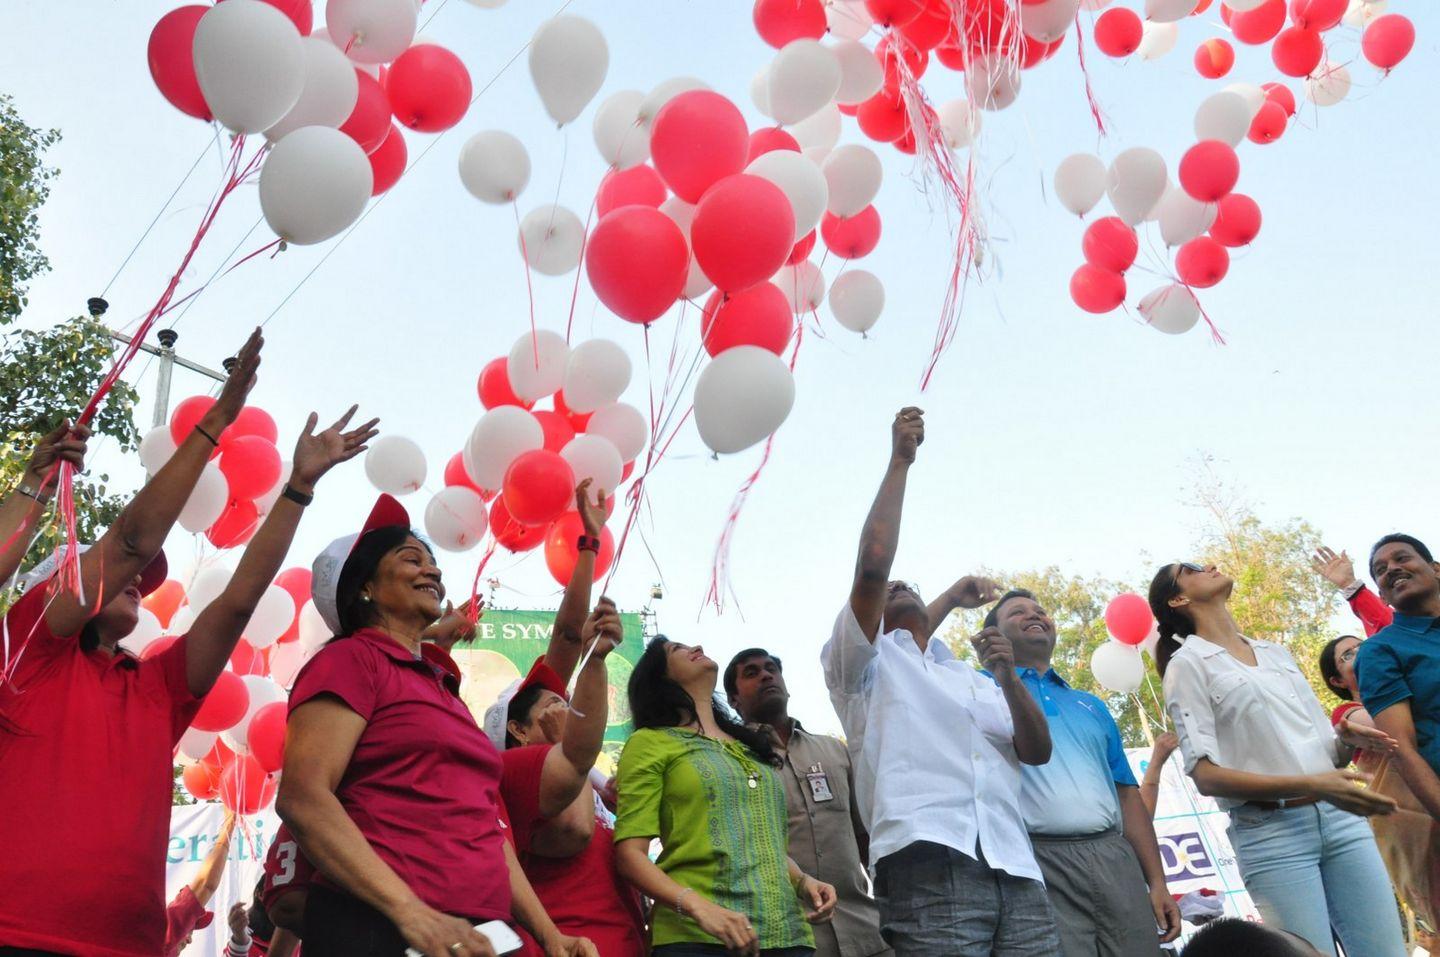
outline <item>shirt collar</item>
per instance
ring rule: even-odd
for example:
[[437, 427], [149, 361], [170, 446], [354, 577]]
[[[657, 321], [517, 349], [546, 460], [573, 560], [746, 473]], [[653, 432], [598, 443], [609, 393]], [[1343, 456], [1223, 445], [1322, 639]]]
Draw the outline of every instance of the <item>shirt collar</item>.
[[[925, 651], [921, 652], [915, 641], [913, 633], [906, 629], [896, 629], [883, 633], [885, 639], [895, 642], [900, 647], [908, 652], [913, 652], [937, 662], [943, 662], [954, 658], [953, 653], [944, 641], [937, 641], [933, 636], [927, 641]], [[883, 621], [881, 627], [883, 631]]]
[[1035, 668], [1019, 668], [1017, 672], [1021, 678], [1029, 677], [1039, 681], [1044, 681], [1069, 690], [1070, 686], [1052, 667], [1048, 668], [1042, 673]]
[[[1227, 649], [1199, 635], [1190, 635], [1181, 642], [1183, 647], [1188, 648], [1193, 647], [1195, 653], [1206, 658], [1228, 653]], [[1240, 636], [1255, 649], [1271, 647], [1272, 643], [1267, 641]]]
[[[353, 633], [350, 638], [363, 640], [399, 664], [420, 669], [426, 673], [438, 676], [452, 692], [458, 694], [459, 676], [425, 654], [422, 644], [422, 657], [417, 657], [405, 646], [395, 639], [376, 629], [364, 628]], [[436, 648], [437, 653], [443, 651]]]
[[1422, 633], [1435, 628], [1440, 624], [1440, 619], [1423, 616], [1414, 616], [1395, 612], [1392, 621], [1394, 625], [1410, 631]]

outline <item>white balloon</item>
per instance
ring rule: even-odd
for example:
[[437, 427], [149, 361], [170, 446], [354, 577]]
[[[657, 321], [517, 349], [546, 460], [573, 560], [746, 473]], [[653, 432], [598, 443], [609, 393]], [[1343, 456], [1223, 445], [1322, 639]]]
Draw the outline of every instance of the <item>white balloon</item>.
[[1388, 4], [1387, 0], [1351, 0], [1342, 20], [1345, 25], [1355, 29], [1364, 29], [1375, 19], [1385, 14]]
[[1171, 335], [1183, 334], [1195, 326], [1199, 318], [1199, 306], [1193, 293], [1182, 284], [1176, 283], [1157, 288], [1141, 299], [1138, 309], [1150, 326], [1160, 332]]
[[814, 39], [803, 38], [790, 41], [774, 57], [768, 71], [768, 98], [772, 117], [782, 125], [793, 124], [810, 116], [833, 99], [839, 90], [842, 76], [840, 63], [834, 52]]
[[1106, 167], [1099, 157], [1090, 153], [1076, 153], [1069, 156], [1058, 165], [1054, 178], [1054, 186], [1057, 197], [1063, 206], [1072, 213], [1082, 216], [1089, 212], [1105, 194], [1107, 173]]
[[1176, 23], [1159, 23], [1147, 20], [1142, 23], [1142, 37], [1135, 53], [1143, 60], [1156, 60], [1170, 52], [1174, 47], [1178, 39], [1179, 29]]
[[771, 108], [769, 88], [769, 63], [761, 66], [752, 76], [749, 86], [749, 92], [753, 103], [762, 116], [773, 119]]
[[693, 397], [694, 413], [697, 429], [704, 443], [716, 453], [727, 454], [743, 451], [768, 437], [784, 422], [793, 407], [795, 392], [793, 377], [785, 361], [770, 351], [757, 346], [743, 345], [725, 350], [707, 364], [698, 378]]
[[1128, 694], [1137, 690], [1143, 681], [1144, 673], [1143, 661], [1137, 649], [1112, 640], [1097, 647], [1091, 657], [1091, 670], [1097, 682], [1109, 691]]
[[296, 129], [313, 125], [337, 128], [345, 122], [354, 110], [358, 95], [358, 80], [352, 63], [326, 38], [303, 37], [301, 41], [305, 59], [305, 76], [303, 88], [298, 101], [280, 121], [265, 131], [265, 138], [274, 143]]
[[185, 623], [187, 627], [183, 630], [176, 630], [174, 618], [171, 623], [172, 633], [183, 634], [193, 622], [193, 616], [197, 616], [227, 588], [233, 574], [232, 569], [222, 565], [211, 565], [197, 572], [186, 591], [188, 603], [187, 607], [191, 614], [191, 621]]
[[271, 489], [256, 499], [255, 502], [258, 512], [261, 516], [268, 515], [275, 503], [283, 492], [284, 488], [293, 469], [293, 462], [289, 460], [282, 460], [279, 474]]
[[604, 36], [594, 23], [578, 16], [567, 15], [553, 18], [542, 24], [532, 38], [529, 54], [529, 66], [533, 82], [548, 113], [561, 126], [574, 120], [600, 89], [608, 70], [609, 54]]
[[985, 110], [1002, 110], [1012, 104], [1019, 94], [1021, 83], [1021, 72], [1018, 64], [995, 53], [982, 53], [974, 58], [965, 72], [965, 84], [967, 96], [971, 103]]
[[1175, 183], [1167, 177], [1167, 184], [1159, 199], [1155, 203], [1147, 213], [1142, 222], [1154, 222], [1158, 223], [1162, 206], [1166, 197], [1178, 188]]
[[863, 334], [875, 325], [883, 310], [885, 298], [884, 289], [880, 279], [871, 272], [861, 269], [851, 269], [843, 272], [834, 280], [829, 291], [830, 308], [837, 321], [848, 330]]
[[1146, 147], [1134, 147], [1119, 154], [1110, 166], [1107, 182], [1107, 192], [1118, 216], [1128, 225], [1134, 226], [1143, 220], [1162, 196], [1167, 184], [1167, 173], [1165, 161], [1158, 152]]
[[587, 478], [591, 480], [590, 494], [592, 498], [601, 490], [608, 496], [613, 494], [622, 480], [624, 463], [616, 446], [609, 439], [599, 435], [582, 433], [566, 444], [560, 454], [571, 466], [577, 485]]
[[1194, 122], [1194, 128], [1197, 140], [1219, 140], [1236, 147], [1247, 136], [1252, 118], [1250, 106], [1245, 97], [1237, 92], [1223, 91], [1208, 96], [1196, 111]]
[[[1039, 2], [1021, 4], [1019, 14], [1021, 30], [1028, 37], [1043, 43], [1049, 43], [1062, 38], [1075, 23], [1079, 0], [1039, 0]], [[1193, 4], [1197, 0], [1188, 0]]]
[[488, 527], [486, 505], [481, 496], [472, 489], [464, 486], [449, 486], [436, 493], [426, 507], [424, 519], [427, 535], [439, 547], [447, 551], [462, 552], [473, 548], [483, 540]]
[[148, 474], [152, 477], [174, 455], [176, 448], [168, 424], [163, 424], [148, 431], [139, 445], [139, 457]]
[[244, 630], [244, 638], [253, 648], [260, 649], [273, 645], [287, 632], [296, 619], [297, 611], [293, 597], [285, 588], [272, 583], [268, 586], [257, 603]]
[[326, 28], [332, 41], [347, 53], [349, 58], [361, 64], [379, 64], [391, 62], [411, 45], [417, 29], [418, 7], [410, 0], [328, 0], [326, 7]]
[[313, 653], [297, 640], [274, 646], [269, 658], [271, 677], [283, 688], [290, 689], [300, 669]]
[[841, 69], [841, 82], [835, 97], [836, 102], [847, 105], [858, 104], [879, 92], [883, 85], [884, 70], [871, 50], [855, 40], [840, 40], [831, 47]]
[[500, 130], [490, 130], [477, 133], [468, 139], [459, 155], [459, 174], [464, 187], [476, 198], [489, 204], [504, 204], [514, 201], [527, 185], [531, 174], [531, 165], [528, 153], [521, 141], [510, 133]]
[[312, 653], [331, 639], [333, 635], [312, 600], [305, 603], [298, 617], [297, 627], [298, 635], [297, 643], [308, 653]]
[[273, 146], [261, 170], [258, 189], [262, 211], [272, 230], [285, 242], [302, 246], [322, 242], [342, 232], [357, 220], [373, 192], [373, 171], [368, 157], [354, 139], [337, 129], [311, 125], [294, 131]]
[[1346, 67], [1340, 64], [1324, 61], [1305, 81], [1305, 90], [1306, 98], [1316, 105], [1322, 107], [1332, 106], [1344, 100], [1351, 88], [1351, 77]]
[[465, 448], [463, 460], [467, 474], [483, 489], [501, 490], [505, 473], [514, 459], [524, 452], [544, 447], [544, 432], [539, 420], [528, 411], [518, 406], [500, 406], [485, 412], [472, 431]]
[[193, 65], [198, 85], [213, 116], [223, 125], [239, 134], [259, 133], [275, 124], [298, 102], [305, 84], [306, 58], [299, 34], [293, 22], [275, 7], [258, 0], [232, 0], [211, 7], [198, 21], [193, 40]]
[[793, 312], [798, 315], [815, 311], [824, 302], [826, 290], [825, 279], [818, 266], [808, 260], [803, 260], [797, 264], [783, 266], [771, 281], [784, 293]]
[[168, 634], [179, 636], [187, 634], [193, 625], [197, 612], [191, 605], [187, 604], [179, 608], [172, 617], [166, 630]]
[[377, 490], [393, 495], [402, 496], [418, 490], [423, 484], [428, 470], [424, 454], [416, 442], [406, 437], [398, 435], [386, 435], [372, 441], [365, 457], [364, 468], [367, 478]]
[[185, 756], [196, 761], [201, 759], [213, 749], [215, 741], [218, 737], [217, 733], [204, 731], [191, 727], [186, 730], [179, 741], [179, 751]]
[[1167, 247], [1178, 246], [1204, 233], [1213, 223], [1218, 213], [1218, 207], [1214, 204], [1197, 201], [1182, 189], [1168, 187], [1158, 205], [1158, 221], [1163, 241]]
[[854, 216], [871, 204], [878, 194], [883, 178], [883, 167], [877, 154], [867, 146], [856, 144], [846, 144], [836, 148], [825, 159], [822, 169], [828, 189], [828, 211], [840, 217]]
[[842, 131], [842, 115], [839, 110], [833, 103], [829, 103], [790, 127], [790, 131], [802, 149], [807, 152], [812, 149], [833, 149], [838, 141]]
[[669, 79], [660, 83], [647, 94], [641, 104], [639, 112], [639, 119], [648, 136], [651, 127], [657, 114], [669, 100], [681, 93], [696, 90], [707, 90], [711, 87], [702, 80], [691, 76], [682, 76]]
[[143, 606], [138, 609], [137, 624], [127, 636], [119, 641], [119, 645], [128, 651], [137, 656], [143, 653], [146, 647], [162, 636], [165, 630], [153, 612]]
[[826, 210], [829, 197], [827, 178], [816, 165], [801, 154], [790, 150], [773, 150], [757, 157], [746, 167], [745, 172], [772, 182], [785, 194], [794, 212], [795, 224], [794, 238], [797, 242], [817, 227]]
[[634, 462], [643, 451], [649, 434], [648, 425], [645, 418], [639, 411], [627, 403], [619, 402], [598, 409], [592, 416], [586, 426], [586, 434], [606, 438], [614, 444], [624, 462]]
[[822, 167], [832, 150], [822, 147], [808, 147], [802, 149], [801, 154], [813, 163], [818, 167]]
[[1238, 94], [1247, 102], [1249, 109], [1249, 118], [1251, 121], [1267, 101], [1265, 90], [1258, 85], [1242, 82], [1238, 82], [1227, 85], [1222, 92]]
[[229, 501], [229, 490], [228, 481], [215, 463], [206, 464], [178, 517], [179, 524], [188, 531], [198, 534], [209, 528], [223, 513]]
[[615, 342], [605, 339], [592, 339], [581, 343], [570, 350], [563, 377], [563, 389], [566, 406], [575, 413], [587, 413], [618, 400], [628, 386], [632, 376], [632, 365], [628, 354]]
[[626, 169], [644, 162], [649, 156], [649, 137], [640, 122], [640, 107], [646, 96], [639, 90], [623, 90], [610, 95], [597, 109], [593, 122], [593, 135], [598, 151], [610, 166], [619, 169]]
[[563, 387], [570, 350], [563, 336], [550, 330], [537, 330], [532, 333], [527, 332], [515, 341], [508, 355], [506, 369], [510, 384], [516, 396], [525, 402], [534, 402], [543, 397], [553, 395]]
[[983, 113], [972, 108], [970, 102], [960, 97], [944, 103], [937, 112], [938, 117], [947, 146], [951, 149], [961, 149], [971, 146], [980, 129]]
[[522, 219], [517, 242], [530, 267], [543, 275], [558, 276], [567, 274], [579, 265], [585, 237], [584, 227], [576, 214], [561, 206], [547, 204], [534, 209]]
[[837, 37], [848, 40], [860, 40], [869, 34], [873, 24], [873, 20], [864, 4], [863, 0], [825, 0], [825, 9], [829, 33]]
[[1234, 12], [1247, 12], [1257, 9], [1264, 4], [1268, 0], [1236, 0], [1232, 3], [1227, 0], [1226, 5]]
[[497, 9], [505, 4], [506, 0], [468, 0], [469, 3], [481, 9]]
[[[661, 204], [660, 210], [676, 222], [689, 243], [690, 228], [694, 217], [695, 207], [672, 195]], [[694, 300], [713, 288], [713, 283], [700, 268], [692, 252], [690, 256], [686, 285], [681, 298], [690, 300]]]
[[1113, 0], [1081, 0], [1080, 8], [1088, 12], [1094, 12], [1102, 9], [1110, 4]]
[[1198, 5], [1199, 0], [1145, 0], [1145, 18], [1151, 21], [1162, 23], [1170, 23], [1177, 22], [1192, 14]]

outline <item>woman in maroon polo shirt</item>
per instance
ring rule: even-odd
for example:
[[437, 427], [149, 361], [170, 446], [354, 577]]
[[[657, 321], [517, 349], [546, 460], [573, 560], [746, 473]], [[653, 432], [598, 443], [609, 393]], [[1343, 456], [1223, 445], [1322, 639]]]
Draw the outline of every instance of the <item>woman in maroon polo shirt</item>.
[[322, 877], [312, 888], [306, 902], [304, 947], [307, 957], [400, 957], [409, 945], [429, 957], [493, 957], [495, 950], [474, 925], [511, 918], [511, 895], [498, 800], [500, 757], [460, 698], [455, 677], [421, 657], [422, 635], [442, 615], [444, 588], [430, 549], [410, 531], [406, 511], [392, 498], [382, 495], [358, 536], [337, 540], [315, 562], [312, 592], [317, 609], [337, 635], [302, 670], [291, 693], [285, 767], [276, 809]]

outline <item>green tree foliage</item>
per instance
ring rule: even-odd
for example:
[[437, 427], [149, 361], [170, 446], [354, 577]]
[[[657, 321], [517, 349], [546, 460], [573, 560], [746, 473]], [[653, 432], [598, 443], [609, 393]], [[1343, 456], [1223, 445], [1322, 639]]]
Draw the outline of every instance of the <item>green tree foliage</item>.
[[29, 280], [49, 269], [49, 264], [37, 241], [38, 225], [37, 212], [48, 196], [50, 180], [56, 171], [42, 163], [41, 154], [60, 139], [59, 131], [34, 129], [22, 121], [10, 96], [0, 94], [0, 325], [11, 323], [20, 315], [26, 304], [26, 288]]

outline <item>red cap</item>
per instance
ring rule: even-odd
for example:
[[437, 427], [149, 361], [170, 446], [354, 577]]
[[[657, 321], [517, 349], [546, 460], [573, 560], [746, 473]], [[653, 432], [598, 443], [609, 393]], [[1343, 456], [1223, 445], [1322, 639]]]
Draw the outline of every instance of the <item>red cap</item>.
[[377, 499], [369, 515], [359, 531], [356, 542], [367, 533], [384, 527], [395, 526], [411, 526], [411, 521], [408, 512], [398, 500], [389, 494], [382, 493]]

